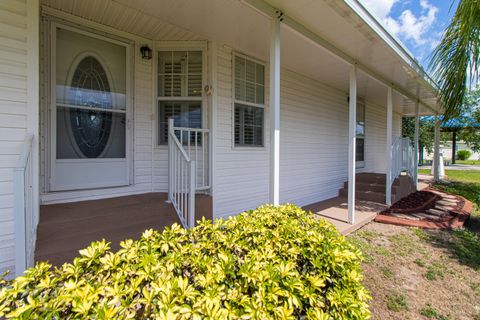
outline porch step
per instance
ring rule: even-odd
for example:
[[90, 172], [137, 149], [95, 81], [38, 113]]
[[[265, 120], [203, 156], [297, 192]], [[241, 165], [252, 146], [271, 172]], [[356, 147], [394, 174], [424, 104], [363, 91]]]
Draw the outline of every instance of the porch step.
[[[361, 173], [356, 175], [356, 193], [355, 198], [359, 200], [364, 200], [385, 204], [386, 196], [386, 174], [366, 173]], [[393, 203], [415, 191], [412, 179], [405, 175], [401, 175], [393, 182], [392, 187], [391, 198]], [[339, 190], [339, 196], [348, 196], [348, 182], [344, 182], [343, 188]]]
[[[368, 182], [356, 181], [355, 186], [356, 186], [356, 190], [361, 191], [372, 191], [376, 192], [385, 193], [386, 187], [386, 183]], [[396, 180], [392, 186], [392, 191], [396, 191], [396, 190], [399, 186], [399, 184]], [[348, 189], [348, 181], [345, 181], [343, 187], [344, 189]]]
[[356, 180], [357, 182], [370, 183], [374, 183], [385, 184], [386, 182], [386, 175], [384, 174], [370, 173], [358, 173], [360, 174], [356, 174]]
[[[364, 190], [356, 189], [355, 195], [355, 199], [369, 201], [379, 203], [385, 203], [385, 191], [381, 192], [379, 192], [368, 190]], [[348, 197], [348, 188], [341, 188], [339, 192], [339, 196], [342, 197]]]
[[[386, 188], [386, 174], [368, 173], [360, 173], [356, 175], [356, 183], [355, 181], [356, 191], [355, 198], [359, 200], [370, 201], [378, 203], [385, 203], [386, 198], [385, 194]], [[348, 196], [348, 181], [345, 181], [343, 187], [343, 188], [339, 190], [339, 196]], [[392, 186], [392, 194], [396, 194], [395, 193], [398, 187], [398, 183], [396, 181]]]

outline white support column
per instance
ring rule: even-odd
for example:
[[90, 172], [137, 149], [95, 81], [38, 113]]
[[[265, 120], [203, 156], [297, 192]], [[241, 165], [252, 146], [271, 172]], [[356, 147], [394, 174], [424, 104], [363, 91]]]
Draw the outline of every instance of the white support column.
[[[31, 188], [32, 196], [32, 204], [34, 215], [35, 236], [40, 217], [40, 134], [39, 123], [40, 109], [40, 72], [39, 68], [40, 64], [40, 15], [40, 0], [28, 0], [27, 3], [27, 65], [28, 71], [27, 96], [27, 132], [33, 135], [33, 139], [31, 152], [32, 160], [32, 184]], [[28, 268], [34, 266], [33, 254], [26, 263]]]
[[433, 160], [434, 178], [435, 182], [439, 182], [439, 172], [440, 152], [439, 148], [440, 136], [440, 122], [438, 116], [439, 115], [435, 115], [435, 120], [434, 141], [434, 162]]
[[392, 126], [393, 128], [392, 121], [392, 113], [393, 107], [392, 92], [392, 88], [390, 85], [387, 90], [387, 112], [386, 135], [386, 193], [386, 204], [391, 206], [391, 200], [392, 180], [391, 182], [392, 174]]
[[357, 72], [356, 65], [353, 65], [350, 70], [349, 87], [349, 127], [348, 160], [348, 221], [351, 225], [355, 223], [355, 189], [356, 185], [355, 181], [356, 167], [356, 119], [357, 97]]
[[270, 42], [270, 73], [269, 77], [270, 81], [270, 159], [270, 180], [269, 199], [271, 204], [278, 205], [280, 201], [279, 196], [280, 158], [280, 20], [277, 18], [273, 18], [271, 25]]
[[210, 194], [212, 198], [212, 207], [213, 219], [215, 219], [216, 207], [215, 195], [216, 187], [215, 189], [216, 181], [215, 171], [216, 155], [216, 145], [217, 123], [217, 103], [218, 99], [217, 72], [217, 43], [214, 41], [209, 41], [208, 46], [208, 71], [211, 90], [209, 94], [209, 125], [210, 129], [208, 150], [209, 154], [209, 162], [208, 167], [210, 187]]
[[414, 142], [414, 179], [415, 189], [418, 190], [418, 164], [419, 144], [419, 102], [420, 101], [416, 100], [415, 105], [415, 121]]

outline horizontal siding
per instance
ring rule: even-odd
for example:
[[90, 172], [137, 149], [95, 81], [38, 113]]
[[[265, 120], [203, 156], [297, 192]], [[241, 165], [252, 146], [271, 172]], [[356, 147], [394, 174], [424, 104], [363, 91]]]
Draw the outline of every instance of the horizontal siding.
[[17, 165], [22, 143], [25, 137], [27, 125], [27, 25], [26, 10], [26, 2], [21, 0], [1, 0], [0, 5], [0, 274], [7, 270], [14, 270], [15, 247], [14, 226], [13, 168]]
[[134, 51], [135, 53], [135, 70], [134, 85], [135, 87], [134, 98], [134, 184], [135, 192], [150, 192], [152, 189], [152, 171], [153, 167], [152, 148], [152, 123], [150, 116], [152, 112], [153, 96], [152, 92], [153, 88], [152, 83], [152, 78], [153, 60], [146, 61], [142, 59], [139, 53], [141, 47], [145, 43], [136, 42]]
[[[386, 122], [387, 112], [386, 107], [376, 105], [366, 102], [365, 123], [365, 167], [357, 169], [360, 172], [365, 172], [386, 173]], [[401, 135], [401, 115], [393, 112], [392, 125], [392, 142]]]
[[[280, 202], [294, 203], [301, 206], [328, 199], [337, 196], [339, 190], [347, 179], [348, 167], [348, 105], [346, 93], [333, 89], [313, 80], [293, 72], [282, 69], [281, 80], [281, 113], [280, 154]], [[256, 207], [268, 201], [269, 183], [269, 132], [268, 107], [266, 111], [266, 148], [257, 150], [232, 149], [232, 51], [223, 46], [218, 53], [217, 112], [215, 162], [215, 195], [214, 199], [215, 217], [227, 217]], [[385, 172], [386, 108], [366, 103], [366, 134], [365, 167], [357, 172]], [[401, 130], [401, 116], [393, 114], [393, 137], [397, 137]]]
[[348, 105], [346, 94], [332, 89], [312, 80], [295, 73], [282, 70], [281, 91], [280, 178], [280, 199], [282, 203], [287, 202], [303, 206], [337, 196], [340, 187], [347, 177], [348, 153]]
[[386, 107], [380, 107], [376, 105], [373, 105], [367, 102], [366, 104], [365, 121], [365, 167], [358, 170], [362, 172], [369, 172], [386, 173], [386, 118], [387, 116]]

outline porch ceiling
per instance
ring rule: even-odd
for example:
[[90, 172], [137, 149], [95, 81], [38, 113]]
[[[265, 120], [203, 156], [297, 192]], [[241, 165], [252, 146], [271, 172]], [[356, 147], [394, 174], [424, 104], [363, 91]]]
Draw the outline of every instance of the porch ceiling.
[[[180, 28], [183, 39], [212, 39], [262, 60], [268, 60], [269, 46], [270, 19], [249, 5], [243, 0], [138, 0], [134, 1], [126, 0], [43, 0], [42, 4], [125, 31], [131, 32], [150, 39], [175, 40], [175, 34], [172, 30], [172, 25]], [[419, 74], [383, 40], [343, 1], [285, 0], [267, 0], [268, 4], [279, 9], [356, 60], [367, 66], [386, 79], [408, 90], [415, 96], [419, 82], [419, 98], [431, 108], [421, 107], [420, 114], [432, 114], [432, 109], [437, 108], [434, 90], [424, 82], [418, 80]], [[345, 92], [348, 91], [349, 65], [287, 26], [282, 25], [282, 66]], [[385, 86], [364, 73], [359, 72], [358, 81], [358, 95], [378, 105], [386, 105], [387, 90]], [[394, 111], [403, 114], [414, 114], [414, 103], [395, 91], [394, 98]]]

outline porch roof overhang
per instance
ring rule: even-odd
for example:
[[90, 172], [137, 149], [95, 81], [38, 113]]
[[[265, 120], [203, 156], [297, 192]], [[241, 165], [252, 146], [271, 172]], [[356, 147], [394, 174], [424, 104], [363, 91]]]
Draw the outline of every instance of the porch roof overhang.
[[[283, 23], [288, 31], [299, 34], [304, 38], [320, 46], [337, 60], [336, 68], [341, 68], [338, 61], [348, 68], [351, 64], [355, 64], [361, 72], [358, 81], [358, 94], [369, 100], [385, 105], [386, 97], [386, 90], [380, 88], [391, 85], [395, 89], [394, 106], [396, 111], [404, 115], [415, 115], [415, 101], [420, 103], [420, 115], [433, 114], [437, 112], [441, 113], [441, 108], [437, 98], [438, 88], [434, 82], [400, 41], [387, 31], [384, 26], [357, 0], [325, 1], [299, 0], [295, 1], [281, 0], [242, 0], [265, 14], [272, 16], [277, 9], [282, 12]], [[347, 76], [335, 84], [340, 88], [348, 87]], [[326, 63], [321, 70], [328, 70], [331, 63]], [[294, 48], [300, 48], [299, 43]], [[349, 72], [344, 69], [343, 74]]]
[[[267, 62], [269, 55], [270, 20], [279, 9], [283, 14], [281, 34], [281, 63], [283, 67], [324, 83], [347, 94], [349, 83], [349, 72], [352, 62], [358, 65], [358, 95], [373, 103], [385, 106], [387, 99], [387, 85], [394, 88], [393, 103], [395, 112], [405, 115], [415, 115], [415, 101], [419, 102], [421, 115], [431, 115], [437, 112], [441, 113], [441, 108], [437, 100], [437, 88], [407, 50], [391, 35], [380, 24], [357, 0], [331, 1], [298, 0], [294, 1], [284, 0], [164, 0], [160, 1], [144, 0], [86, 0], [79, 3], [72, 0], [57, 1], [49, 0], [42, 0], [43, 5], [154, 40], [163, 40], [158, 26], [165, 28], [165, 23], [175, 26], [192, 35], [198, 35], [200, 39], [210, 39]], [[98, 12], [111, 7], [121, 13], [121, 8], [136, 12], [135, 15], [124, 15], [115, 18], [105, 13], [99, 16]], [[167, 40], [175, 40], [174, 35]]]

